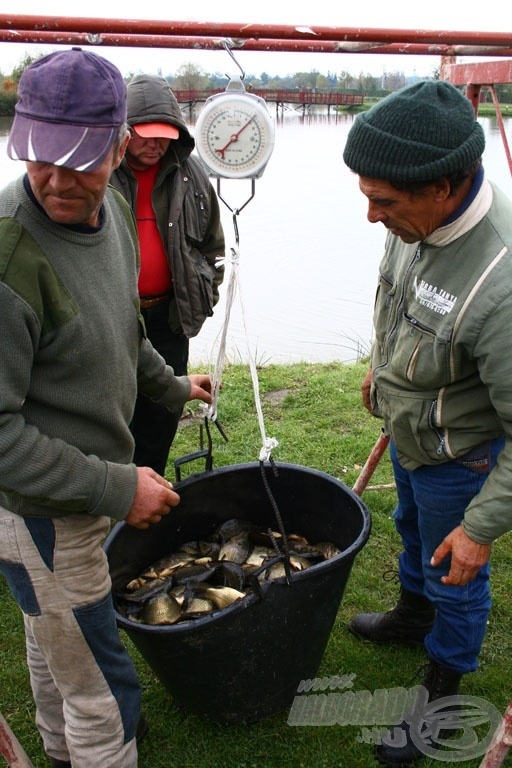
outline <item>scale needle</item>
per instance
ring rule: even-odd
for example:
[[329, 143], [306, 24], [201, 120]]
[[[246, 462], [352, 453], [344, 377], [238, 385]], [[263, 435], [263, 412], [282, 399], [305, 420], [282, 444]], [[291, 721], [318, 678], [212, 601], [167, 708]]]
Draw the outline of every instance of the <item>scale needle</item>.
[[256, 113], [251, 116], [251, 117], [238, 131], [237, 133], [231, 135], [229, 140], [224, 147], [216, 150], [216, 152], [220, 154], [222, 159], [224, 160], [226, 151], [229, 146], [237, 141], [239, 136], [243, 132], [256, 116]]

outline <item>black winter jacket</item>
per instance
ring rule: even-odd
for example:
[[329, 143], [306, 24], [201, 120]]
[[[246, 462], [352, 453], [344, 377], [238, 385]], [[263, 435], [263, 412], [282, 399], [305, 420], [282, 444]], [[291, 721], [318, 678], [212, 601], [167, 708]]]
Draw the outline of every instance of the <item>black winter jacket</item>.
[[[219, 287], [224, 277], [225, 240], [221, 223], [218, 198], [201, 161], [191, 155], [195, 142], [184, 121], [179, 106], [166, 81], [162, 78], [149, 75], [139, 75], [128, 84], [128, 125], [144, 122], [167, 122], [179, 128], [179, 139], [171, 140], [153, 189], [152, 202], [174, 283], [174, 294], [170, 302], [169, 323], [173, 332], [183, 333], [190, 338], [198, 334], [206, 318], [213, 314], [213, 309], [219, 298]], [[124, 195], [134, 211], [137, 194], [137, 181], [125, 158], [120, 166], [113, 174], [109, 182]]]

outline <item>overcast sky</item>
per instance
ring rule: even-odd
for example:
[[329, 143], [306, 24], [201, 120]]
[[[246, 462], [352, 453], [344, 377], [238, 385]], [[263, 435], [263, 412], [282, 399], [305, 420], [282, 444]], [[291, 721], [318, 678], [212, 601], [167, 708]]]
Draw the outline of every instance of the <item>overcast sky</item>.
[[[185, 20], [220, 22], [283, 24], [297, 26], [323, 26], [466, 31], [512, 31], [512, 5], [509, 1], [487, 7], [480, 3], [469, 3], [465, 0], [429, 0], [425, 3], [409, 0], [366, 0], [349, 3], [330, 0], [296, 0], [292, 3], [285, 0], [262, 0], [245, 4], [237, 0], [221, 0], [217, 3], [207, 0], [191, 0], [186, 3], [173, 3], [168, 0], [153, 0], [128, 6], [127, 0], [89, 0], [85, 3], [73, 5], [67, 0], [4, 0], [0, 9], [1, 15], [22, 14], [66, 17], [151, 19], [176, 21]], [[236, 58], [247, 74], [285, 75], [300, 71], [340, 72], [346, 70], [356, 75], [362, 72], [380, 76], [385, 71], [403, 71], [407, 74], [431, 75], [441, 62], [438, 56], [416, 56], [404, 55], [260, 52], [236, 51]], [[185, 49], [158, 49], [91, 46], [91, 49], [113, 61], [124, 72], [173, 73], [184, 63], [195, 63], [206, 71], [232, 75], [239, 73], [226, 51], [200, 51]], [[25, 53], [46, 53], [62, 47], [17, 43], [0, 43], [0, 71], [7, 74], [22, 60]], [[478, 59], [465, 57], [459, 60], [471, 62]]]

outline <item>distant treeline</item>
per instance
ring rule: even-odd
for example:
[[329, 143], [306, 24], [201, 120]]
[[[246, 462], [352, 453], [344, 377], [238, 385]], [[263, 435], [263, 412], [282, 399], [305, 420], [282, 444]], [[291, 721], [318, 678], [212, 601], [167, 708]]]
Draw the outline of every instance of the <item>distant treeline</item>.
[[[433, 69], [431, 73], [422, 77], [408, 76], [399, 71], [385, 73], [379, 77], [363, 72], [356, 76], [348, 71], [321, 73], [317, 70], [297, 72], [283, 77], [265, 73], [244, 75], [244, 83], [247, 89], [292, 90], [333, 91], [362, 94], [369, 102], [383, 97], [414, 81], [427, 77], [434, 79], [439, 78], [439, 69]], [[195, 64], [186, 62], [175, 73], [163, 75], [168, 81], [171, 87], [177, 90], [199, 90], [222, 89], [226, 87], [228, 78], [218, 73], [207, 73]], [[41, 57], [27, 54], [18, 66], [8, 75], [0, 73], [0, 116], [13, 116], [17, 96], [17, 84], [25, 68]], [[495, 85], [498, 100], [503, 104], [512, 104], [512, 84]], [[482, 89], [482, 102], [492, 103], [492, 96], [486, 89]], [[143, 73], [139, 70], [127, 74], [124, 80], [129, 81], [132, 76]]]

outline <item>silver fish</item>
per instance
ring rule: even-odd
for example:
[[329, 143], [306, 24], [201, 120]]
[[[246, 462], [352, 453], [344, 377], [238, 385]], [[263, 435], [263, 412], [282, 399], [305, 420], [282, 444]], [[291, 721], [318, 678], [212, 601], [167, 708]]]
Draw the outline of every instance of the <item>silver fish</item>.
[[216, 570], [216, 566], [210, 566], [202, 564], [196, 564], [194, 561], [173, 571], [173, 577], [175, 585], [184, 584], [191, 582], [196, 582], [205, 581], [213, 576]]
[[118, 593], [118, 598], [132, 604], [135, 603], [141, 605], [151, 598], [161, 593], [167, 592], [170, 588], [172, 584], [172, 576], [164, 579], [156, 578], [147, 580], [137, 589], [123, 593]]
[[258, 566], [262, 565], [264, 561], [270, 558], [275, 557], [276, 554], [274, 550], [266, 546], [261, 545], [257, 545], [253, 547], [251, 552], [244, 562], [248, 565]]
[[311, 567], [311, 562], [308, 558], [304, 557], [294, 554], [290, 554], [289, 561], [291, 566], [294, 571], [301, 571]]
[[314, 545], [314, 547], [326, 560], [334, 557], [341, 554], [342, 550], [341, 550], [331, 542], [321, 542]]
[[206, 587], [204, 590], [204, 596], [212, 601], [216, 608], [222, 609], [245, 597], [245, 593], [230, 587]]
[[177, 600], [171, 595], [167, 593], [163, 593], [149, 599], [144, 605], [140, 614], [140, 618], [143, 623], [150, 625], [170, 625], [176, 623], [180, 618], [182, 614], [182, 609]]
[[150, 565], [147, 570], [141, 574], [142, 577], [151, 578], [161, 578], [171, 574], [176, 568], [186, 565], [194, 560], [194, 556], [183, 552], [178, 552], [162, 557]]
[[172, 624], [223, 609], [248, 595], [257, 585], [255, 579], [261, 582], [285, 578], [339, 554], [341, 550], [330, 542], [311, 543], [303, 535], [293, 532], [284, 538], [280, 532], [257, 525], [247, 520], [232, 518], [219, 525], [208, 540], [202, 539], [187, 541], [175, 551], [154, 561], [138, 576], [129, 580], [124, 592], [116, 594], [121, 613], [133, 621], [151, 624]]
[[234, 518], [227, 520], [218, 527], [215, 533], [215, 537], [219, 539], [222, 542], [226, 542], [227, 540], [252, 531], [258, 530], [258, 526], [250, 521]]
[[211, 612], [215, 609], [215, 605], [212, 600], [201, 597], [192, 597], [185, 605], [181, 619], [188, 618], [194, 615], [203, 615]]
[[219, 561], [226, 560], [239, 564], [244, 563], [249, 555], [252, 548], [249, 537], [248, 532], [242, 532], [235, 536], [229, 538], [221, 546], [219, 554]]

